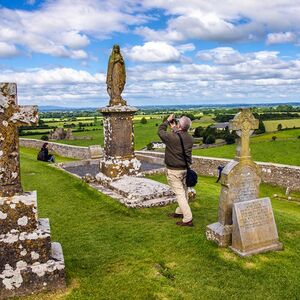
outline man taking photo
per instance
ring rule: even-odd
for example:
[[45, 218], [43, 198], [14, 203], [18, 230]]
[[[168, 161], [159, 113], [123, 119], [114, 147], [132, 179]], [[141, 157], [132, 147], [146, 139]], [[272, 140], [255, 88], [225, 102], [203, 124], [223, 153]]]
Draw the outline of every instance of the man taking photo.
[[[186, 226], [193, 227], [193, 216], [188, 201], [188, 189], [186, 183], [186, 175], [187, 169], [183, 151], [179, 135], [182, 137], [186, 157], [189, 165], [192, 163], [192, 157], [193, 137], [187, 132], [191, 125], [191, 121], [188, 117], [184, 116], [177, 121], [176, 122], [174, 114], [171, 114], [164, 123], [159, 126], [158, 133], [159, 136], [166, 146], [165, 153], [165, 162], [167, 170], [167, 176], [168, 182], [176, 197], [178, 204], [175, 213], [168, 214], [170, 217], [177, 218], [182, 218], [182, 221], [175, 223], [180, 226]], [[167, 130], [169, 125], [171, 129], [170, 133]]]

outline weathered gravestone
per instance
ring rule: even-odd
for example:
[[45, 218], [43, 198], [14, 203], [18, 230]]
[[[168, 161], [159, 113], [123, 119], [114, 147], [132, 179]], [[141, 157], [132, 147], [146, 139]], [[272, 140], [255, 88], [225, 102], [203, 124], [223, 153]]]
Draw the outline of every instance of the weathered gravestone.
[[28, 126], [37, 123], [38, 119], [37, 111], [37, 107], [22, 107], [17, 105], [17, 93], [16, 84], [12, 83], [0, 83], [0, 300], [9, 297], [27, 294], [47, 289], [65, 288], [65, 284], [64, 261], [61, 246], [57, 243], [51, 243], [49, 221], [48, 219], [37, 219], [37, 197], [36, 192], [23, 192], [21, 184], [20, 173], [19, 147], [18, 136], [18, 126], [24, 125]]
[[253, 115], [249, 109], [242, 109], [229, 123], [229, 130], [235, 130], [238, 136], [237, 142], [236, 155], [234, 159], [226, 165], [222, 172], [221, 183], [222, 186], [219, 201], [218, 222], [208, 225], [206, 231], [207, 239], [215, 241], [220, 246], [226, 247], [231, 244], [232, 226], [232, 209], [234, 203], [257, 199], [259, 194], [259, 187], [261, 180], [260, 174], [261, 174], [260, 168], [252, 160], [249, 147], [250, 137], [254, 130], [258, 128], [259, 122]]
[[122, 98], [121, 94], [124, 88], [126, 81], [126, 75], [125, 64], [118, 45], [114, 45], [108, 64], [107, 79], [107, 90], [110, 97], [109, 106], [105, 107], [100, 110], [104, 117], [103, 128], [104, 126], [104, 157], [101, 163], [101, 172], [109, 178], [117, 178], [124, 175], [133, 175], [137, 174], [140, 168], [140, 163], [135, 156], [134, 149], [133, 115], [138, 111], [135, 107], [127, 106], [126, 101]]
[[270, 251], [280, 250], [284, 247], [278, 240], [278, 234], [272, 208], [270, 198], [263, 198], [242, 202], [234, 203], [233, 208], [233, 218], [232, 241], [231, 249], [239, 255], [243, 257], [252, 255], [258, 253]]

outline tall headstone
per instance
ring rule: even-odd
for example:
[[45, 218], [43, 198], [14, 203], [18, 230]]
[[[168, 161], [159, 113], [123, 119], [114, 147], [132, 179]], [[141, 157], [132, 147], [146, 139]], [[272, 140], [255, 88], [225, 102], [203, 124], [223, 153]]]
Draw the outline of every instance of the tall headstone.
[[9, 297], [28, 294], [46, 289], [65, 288], [65, 282], [64, 261], [60, 243], [51, 243], [49, 219], [38, 219], [37, 214], [37, 196], [36, 192], [24, 192], [21, 185], [18, 132], [18, 126], [37, 124], [38, 116], [36, 107], [22, 107], [17, 105], [17, 91], [16, 84], [12, 83], [0, 83], [0, 300]]
[[226, 247], [231, 244], [232, 230], [232, 225], [233, 221], [232, 216], [233, 203], [242, 202], [258, 198], [259, 194], [259, 187], [261, 180], [261, 171], [257, 164], [252, 160], [249, 147], [250, 141], [250, 137], [254, 131], [254, 130], [258, 128], [259, 122], [253, 115], [249, 109], [241, 109], [241, 111], [235, 115], [234, 119], [229, 122], [229, 130], [235, 130], [238, 136], [237, 141], [236, 155], [234, 159], [226, 165], [222, 172], [221, 181], [222, 186], [219, 201], [218, 222], [208, 225], [206, 229], [206, 233], [207, 239], [215, 241], [219, 246]]
[[104, 119], [103, 125], [104, 129], [104, 155], [100, 165], [101, 172], [106, 176], [110, 178], [118, 178], [124, 175], [134, 175], [138, 173], [140, 167], [140, 163], [135, 156], [134, 149], [134, 142], [133, 119], [134, 115], [138, 110], [134, 107], [128, 106], [126, 102], [122, 97], [121, 94], [124, 88], [126, 80], [126, 75], [125, 64], [118, 45], [114, 45], [109, 59], [107, 75], [107, 90], [110, 97], [109, 106], [105, 107], [100, 110], [103, 115]]

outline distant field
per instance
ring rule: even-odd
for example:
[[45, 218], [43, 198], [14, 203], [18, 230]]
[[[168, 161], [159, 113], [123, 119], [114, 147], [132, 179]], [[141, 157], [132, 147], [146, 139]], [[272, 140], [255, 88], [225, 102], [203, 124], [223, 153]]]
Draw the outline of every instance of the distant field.
[[294, 126], [300, 128], [300, 118], [298, 119], [278, 120], [263, 121], [267, 132], [277, 131], [277, 128], [278, 124], [281, 124], [283, 129], [288, 128], [293, 128]]
[[[253, 159], [257, 161], [278, 163], [291, 165], [295, 165], [300, 166], [300, 139], [282, 140], [270, 141], [272, 140], [262, 140], [262, 137], [252, 138], [250, 146]], [[194, 156], [195, 155], [212, 157], [227, 158], [233, 158], [235, 154], [236, 145], [235, 144], [231, 145], [227, 145], [219, 147], [206, 149], [197, 149], [193, 151]]]

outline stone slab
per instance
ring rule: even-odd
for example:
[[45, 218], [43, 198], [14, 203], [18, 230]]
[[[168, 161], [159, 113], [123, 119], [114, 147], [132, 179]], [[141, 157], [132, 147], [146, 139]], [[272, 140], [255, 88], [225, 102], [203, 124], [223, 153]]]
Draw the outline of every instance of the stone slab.
[[218, 222], [211, 224], [206, 227], [206, 236], [207, 240], [209, 240], [213, 241], [218, 244], [218, 246], [222, 247], [226, 247], [231, 244], [231, 236], [232, 226], [228, 225], [224, 226], [224, 225]]
[[19, 261], [15, 269], [8, 264], [6, 264], [4, 271], [0, 275], [0, 300], [12, 297], [26, 295], [40, 292], [44, 290], [49, 290], [65, 289], [65, 266], [63, 256], [62, 249], [59, 243], [52, 243], [51, 256], [49, 260], [45, 263], [36, 263], [29, 265], [23, 261]]
[[141, 177], [133, 176], [125, 176], [120, 179], [112, 181], [102, 181], [91, 185], [99, 191], [112, 197], [116, 199], [128, 207], [141, 207], [162, 206], [176, 201], [176, 197], [169, 187], [166, 185], [153, 180]]
[[284, 247], [282, 245], [278, 240], [278, 234], [273, 212], [270, 199], [268, 197], [235, 203], [233, 207], [232, 245], [231, 249], [241, 256], [247, 256], [258, 253], [275, 250], [280, 250]]

